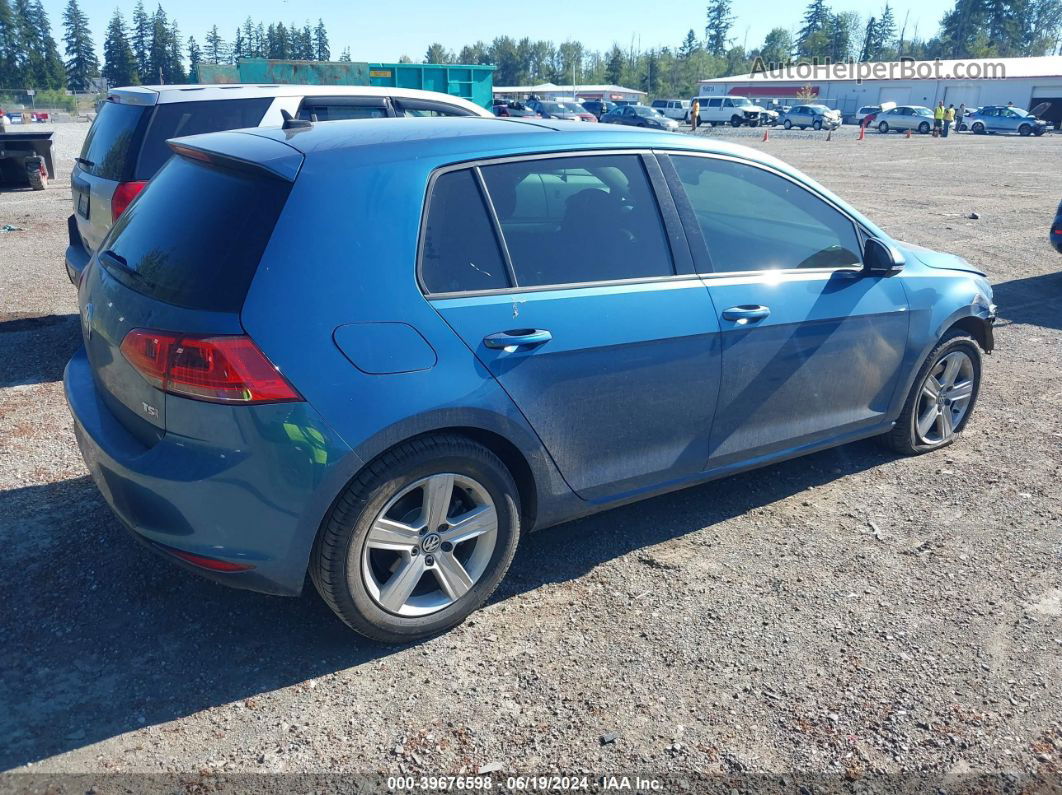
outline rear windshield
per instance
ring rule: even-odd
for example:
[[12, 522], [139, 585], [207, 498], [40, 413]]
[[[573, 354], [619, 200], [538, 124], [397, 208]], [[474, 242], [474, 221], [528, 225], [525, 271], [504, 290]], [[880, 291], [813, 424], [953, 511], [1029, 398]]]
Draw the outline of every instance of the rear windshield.
[[202, 310], [235, 312], [240, 309], [260, 259], [290, 189], [291, 184], [258, 172], [235, 171], [175, 156], [155, 176], [139, 198], [122, 214], [105, 243], [98, 260], [115, 278], [133, 290], [171, 304]]
[[169, 138], [258, 126], [273, 99], [267, 97], [262, 98], [209, 101], [194, 101], [178, 103], [165, 103], [155, 106], [150, 123], [145, 134], [144, 145], [136, 169], [136, 180], [150, 180], [172, 154], [166, 143]]
[[143, 106], [122, 104], [107, 100], [102, 105], [94, 122], [90, 128], [83, 145], [79, 165], [88, 174], [105, 179], [124, 181], [132, 178], [132, 168], [144, 124], [151, 108]]

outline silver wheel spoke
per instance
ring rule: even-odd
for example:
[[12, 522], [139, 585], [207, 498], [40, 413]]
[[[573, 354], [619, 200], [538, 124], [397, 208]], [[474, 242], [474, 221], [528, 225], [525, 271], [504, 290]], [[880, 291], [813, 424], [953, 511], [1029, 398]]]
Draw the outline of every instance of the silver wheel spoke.
[[396, 613], [403, 607], [423, 575], [425, 570], [424, 557], [419, 555], [411, 558], [404, 558], [398, 568], [380, 589], [380, 601], [384, 608]]
[[954, 403], [962, 402], [971, 398], [973, 391], [973, 385], [972, 381], [967, 381], [955, 385], [948, 393], [947, 397]]
[[923, 386], [923, 394], [931, 400], [936, 401], [941, 391], [941, 386], [934, 376], [930, 375], [926, 380]]
[[919, 419], [917, 425], [918, 434], [924, 439], [930, 431], [937, 423], [940, 413], [936, 405], [930, 405]]
[[941, 438], [944, 439], [950, 438], [954, 431], [953, 420], [953, 416], [950, 407], [948, 407], [939, 412], [941, 431]]
[[376, 549], [385, 549], [397, 551], [409, 551], [419, 543], [419, 534], [416, 529], [408, 525], [383, 517], [378, 517], [371, 528], [366, 541], [368, 547]]
[[441, 474], [432, 477], [425, 483], [423, 491], [424, 499], [422, 517], [426, 526], [430, 531], [434, 531], [446, 520], [453, 494], [454, 479], [452, 474]]
[[440, 585], [452, 600], [456, 600], [463, 596], [472, 587], [473, 582], [463, 565], [449, 552], [442, 552], [435, 557], [435, 573]]
[[450, 528], [442, 536], [443, 540], [456, 545], [464, 542], [486, 533], [495, 531], [497, 527], [497, 515], [493, 505], [483, 505], [450, 520]]
[[940, 378], [940, 383], [945, 390], [950, 389], [954, 384], [964, 359], [963, 354], [953, 353], [947, 356], [942, 362], [945, 366], [944, 372]]

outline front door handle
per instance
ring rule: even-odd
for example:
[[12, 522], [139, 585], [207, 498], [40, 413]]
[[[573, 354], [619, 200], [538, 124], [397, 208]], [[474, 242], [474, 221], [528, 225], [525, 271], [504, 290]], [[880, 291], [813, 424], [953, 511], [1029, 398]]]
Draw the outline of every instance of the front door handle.
[[767, 318], [770, 314], [770, 308], [760, 305], [742, 305], [729, 308], [723, 311], [722, 315], [724, 319], [741, 323], [755, 322]]
[[549, 342], [553, 337], [548, 330], [536, 329], [517, 329], [491, 334], [485, 337], [483, 341], [488, 348], [497, 349], [512, 349], [536, 346]]

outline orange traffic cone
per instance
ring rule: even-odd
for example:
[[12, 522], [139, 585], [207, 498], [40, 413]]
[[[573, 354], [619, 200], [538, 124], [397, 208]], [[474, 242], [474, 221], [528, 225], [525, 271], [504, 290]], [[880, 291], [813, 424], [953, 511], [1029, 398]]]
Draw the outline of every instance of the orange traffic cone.
[[909, 139], [912, 137], [912, 132], [909, 128], [908, 130], [907, 128], [905, 137]]
[[859, 134], [857, 140], [861, 141], [865, 139], [866, 124], [860, 125], [860, 129]]
[[762, 140], [764, 142], [768, 142], [769, 138], [769, 127], [765, 127]]

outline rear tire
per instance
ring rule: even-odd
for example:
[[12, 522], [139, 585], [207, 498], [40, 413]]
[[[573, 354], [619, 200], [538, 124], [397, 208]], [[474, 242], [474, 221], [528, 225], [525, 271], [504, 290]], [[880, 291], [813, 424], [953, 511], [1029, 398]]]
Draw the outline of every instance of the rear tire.
[[889, 126], [887, 122], [883, 121], [879, 123], [878, 128], [879, 132], [886, 134], [889, 132]]
[[953, 329], [947, 333], [926, 359], [916, 378], [899, 417], [893, 429], [879, 438], [884, 445], [904, 455], [918, 455], [950, 445], [964, 429], [974, 409], [979, 391], [982, 368], [982, 353], [972, 336], [960, 329]]
[[27, 178], [29, 185], [32, 190], [44, 190], [47, 186], [47, 176], [38, 169], [35, 169], [27, 172]]
[[787, 130], [791, 129], [793, 125], [791, 121], [792, 120], [786, 119], [783, 124], [783, 128]]
[[[498, 586], [511, 564], [520, 536], [519, 492], [508, 469], [489, 449], [458, 435], [441, 435], [410, 440], [379, 456], [362, 470], [340, 494], [323, 523], [311, 553], [310, 576], [323, 599], [348, 626], [371, 639], [391, 644], [415, 642], [452, 628], [485, 603]], [[480, 511], [490, 528], [460, 541], [462, 517]], [[430, 484], [441, 483], [438, 500], [429, 499]], [[444, 540], [453, 534], [453, 543]]]

